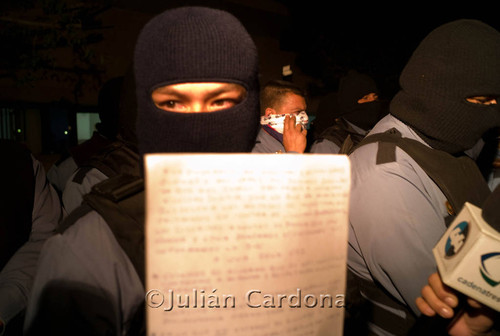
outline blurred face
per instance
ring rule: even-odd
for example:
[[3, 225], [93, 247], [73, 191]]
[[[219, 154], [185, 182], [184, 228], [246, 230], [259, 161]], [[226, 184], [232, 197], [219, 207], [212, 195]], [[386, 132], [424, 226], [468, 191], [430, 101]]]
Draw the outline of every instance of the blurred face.
[[166, 111], [180, 113], [190, 113], [213, 112], [233, 107], [242, 101], [246, 95], [246, 91], [244, 87], [240, 85], [232, 83], [179, 83], [160, 87], [154, 90], [152, 94], [152, 99], [155, 105], [159, 108]]
[[302, 96], [291, 93], [287, 93], [285, 97], [283, 98], [282, 103], [279, 107], [275, 109], [269, 108], [266, 109], [265, 114], [267, 116], [271, 114], [296, 114], [307, 109], [306, 101]]

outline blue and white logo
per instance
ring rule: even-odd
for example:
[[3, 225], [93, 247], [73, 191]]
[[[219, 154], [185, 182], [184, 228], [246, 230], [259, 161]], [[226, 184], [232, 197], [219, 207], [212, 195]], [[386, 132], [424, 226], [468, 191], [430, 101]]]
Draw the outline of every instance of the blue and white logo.
[[459, 251], [465, 243], [469, 230], [469, 226], [466, 221], [462, 221], [455, 226], [450, 233], [446, 242], [445, 247], [445, 257], [451, 257], [458, 253]]
[[500, 252], [491, 252], [493, 253], [488, 253], [481, 256], [480, 272], [483, 278], [487, 283], [493, 287], [498, 285], [500, 282]]

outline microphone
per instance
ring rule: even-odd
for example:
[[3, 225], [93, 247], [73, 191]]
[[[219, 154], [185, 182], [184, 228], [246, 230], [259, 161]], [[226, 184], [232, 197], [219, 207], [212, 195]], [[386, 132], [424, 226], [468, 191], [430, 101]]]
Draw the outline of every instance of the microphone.
[[462, 315], [466, 295], [499, 312], [500, 310], [500, 185], [483, 202], [482, 209], [466, 201], [462, 209], [435, 246], [433, 252], [442, 282], [459, 292], [459, 306], [455, 308], [455, 317], [450, 320], [437, 316], [429, 317], [422, 314], [410, 331], [408, 336], [416, 336], [437, 334], [446, 335], [448, 327]]
[[483, 203], [482, 209], [468, 202], [465, 203], [462, 209], [435, 246], [433, 252], [438, 268], [443, 283], [463, 294], [495, 310], [500, 312], [500, 185], [489, 196]]

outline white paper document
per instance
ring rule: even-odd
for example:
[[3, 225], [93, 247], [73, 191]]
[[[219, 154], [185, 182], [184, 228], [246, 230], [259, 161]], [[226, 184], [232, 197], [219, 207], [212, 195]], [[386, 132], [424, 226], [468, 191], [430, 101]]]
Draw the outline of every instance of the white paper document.
[[245, 154], [153, 154], [145, 157], [146, 185], [146, 294], [148, 336], [232, 335], [342, 335], [344, 314], [350, 179], [350, 169], [348, 157], [343, 155]]

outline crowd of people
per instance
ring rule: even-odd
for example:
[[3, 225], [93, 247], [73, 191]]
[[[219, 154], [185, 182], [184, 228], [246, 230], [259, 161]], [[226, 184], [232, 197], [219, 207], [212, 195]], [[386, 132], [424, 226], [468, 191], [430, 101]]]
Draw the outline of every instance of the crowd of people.
[[[452, 318], [460, 296], [441, 282], [431, 250], [466, 200], [480, 207], [492, 192], [493, 160], [486, 175], [476, 162], [486, 141], [483, 135], [500, 127], [500, 33], [485, 23], [475, 20], [461, 19], [437, 27], [424, 38], [412, 54], [400, 76], [400, 89], [386, 109], [379, 101], [379, 91], [374, 80], [367, 75], [351, 69], [339, 83], [334, 120], [308, 147], [307, 93], [288, 80], [274, 80], [260, 86], [257, 47], [241, 22], [226, 11], [201, 7], [182, 7], [165, 11], [151, 19], [139, 34], [134, 53], [133, 70], [115, 83], [113, 108], [114, 124], [112, 135], [94, 134], [104, 138], [84, 160], [73, 160], [71, 174], [65, 174], [58, 194], [38, 161], [23, 147], [10, 141], [0, 144], [17, 165], [2, 173], [7, 190], [17, 191], [1, 202], [0, 245], [0, 335], [142, 335], [145, 331], [144, 308], [144, 192], [142, 155], [150, 153], [215, 153], [340, 154], [349, 155], [352, 172], [352, 185], [349, 215], [348, 271], [345, 335], [410, 335], [422, 315]], [[453, 335], [485, 335], [494, 332], [500, 314], [472, 300], [464, 300], [465, 312], [442, 332]]]

